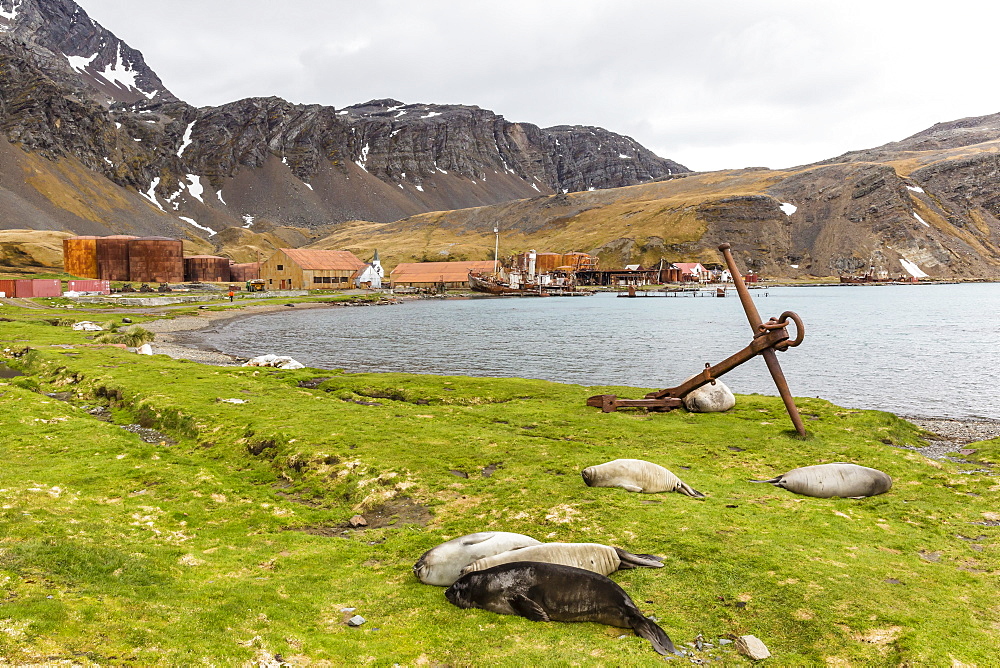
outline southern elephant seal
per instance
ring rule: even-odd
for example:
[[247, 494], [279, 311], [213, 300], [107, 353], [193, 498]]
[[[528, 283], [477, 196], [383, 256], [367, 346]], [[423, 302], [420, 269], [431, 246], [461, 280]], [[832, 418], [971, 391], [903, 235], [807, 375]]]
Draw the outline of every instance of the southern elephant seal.
[[683, 397], [683, 404], [689, 412], [703, 413], [728, 411], [736, 405], [736, 400], [732, 391], [722, 381], [715, 379], [714, 384], [710, 383], [702, 386], [692, 391]]
[[842, 497], [849, 498], [869, 497], [887, 492], [892, 486], [893, 482], [891, 477], [882, 471], [850, 463], [831, 463], [797, 468], [770, 480], [750, 481], [760, 483], [770, 483], [798, 494], [820, 498]]
[[662, 466], [642, 460], [634, 459], [618, 459], [603, 464], [589, 467], [582, 471], [582, 477], [587, 485], [593, 487], [620, 487], [628, 491], [651, 493], [676, 491], [697, 498], [704, 498], [705, 495], [681, 481], [678, 477]]
[[636, 555], [616, 547], [592, 543], [560, 543], [556, 542], [520, 548], [474, 561], [463, 569], [462, 574], [484, 570], [500, 564], [522, 561], [558, 564], [580, 568], [603, 575], [607, 575], [620, 569], [628, 569], [641, 567], [662, 568], [662, 558], [651, 555]]
[[632, 628], [636, 634], [650, 641], [654, 649], [661, 654], [675, 653], [674, 645], [663, 629], [643, 615], [625, 591], [607, 577], [593, 572], [564, 565], [535, 562], [513, 562], [465, 574], [445, 591], [445, 595], [449, 602], [461, 608], [477, 608], [501, 614], [517, 615], [535, 621], [593, 622], [623, 628]]
[[422, 583], [441, 586], [449, 586], [459, 578], [463, 568], [477, 560], [514, 549], [541, 544], [538, 540], [525, 535], [514, 533], [489, 531], [470, 534], [456, 538], [441, 544], [425, 552], [418, 560], [413, 567], [414, 574]]

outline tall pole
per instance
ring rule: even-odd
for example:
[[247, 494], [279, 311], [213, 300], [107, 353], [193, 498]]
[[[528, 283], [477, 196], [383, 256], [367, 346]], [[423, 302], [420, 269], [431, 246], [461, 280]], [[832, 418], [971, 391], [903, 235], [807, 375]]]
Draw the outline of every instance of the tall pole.
[[494, 275], [496, 275], [498, 270], [498, 257], [499, 235], [499, 230], [497, 226], [495, 226], [493, 231], [494, 231], [496, 238], [495, 242], [494, 265]]

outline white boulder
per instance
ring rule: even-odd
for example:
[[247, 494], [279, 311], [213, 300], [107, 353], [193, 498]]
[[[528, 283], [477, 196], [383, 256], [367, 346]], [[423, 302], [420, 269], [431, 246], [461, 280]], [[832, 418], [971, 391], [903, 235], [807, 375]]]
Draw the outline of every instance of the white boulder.
[[136, 350], [137, 354], [146, 355], [153, 355], [152, 346], [148, 343], [141, 346]]
[[83, 321], [72, 324], [72, 329], [78, 331], [103, 331], [103, 328], [99, 325], [93, 322], [89, 321]]
[[304, 365], [287, 356], [280, 356], [271, 354], [258, 356], [247, 361], [241, 366], [248, 367], [271, 367], [291, 370], [304, 368]]

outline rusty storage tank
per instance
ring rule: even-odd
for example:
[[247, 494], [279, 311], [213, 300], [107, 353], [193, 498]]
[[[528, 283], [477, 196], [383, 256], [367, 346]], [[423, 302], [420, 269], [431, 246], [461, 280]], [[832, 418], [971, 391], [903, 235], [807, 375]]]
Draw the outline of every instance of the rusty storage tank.
[[184, 257], [184, 266], [185, 280], [197, 282], [227, 282], [231, 281], [230, 260], [224, 257], [203, 255]]
[[125, 281], [131, 281], [129, 265], [129, 242], [138, 237], [127, 235], [114, 235], [97, 238], [97, 256], [98, 278], [102, 280]]
[[536, 272], [540, 274], [554, 271], [558, 267], [563, 265], [563, 254], [544, 252], [540, 252], [536, 254], [536, 262], [535, 264]]
[[183, 245], [181, 240], [163, 237], [141, 237], [128, 240], [128, 255], [129, 277], [131, 281], [151, 283], [182, 283], [184, 279]]
[[260, 268], [263, 263], [259, 262], [254, 262], [250, 263], [239, 263], [230, 265], [231, 281], [236, 282], [244, 282], [250, 280], [255, 280], [260, 278]]
[[82, 278], [99, 279], [97, 243], [98, 236], [76, 236], [63, 239], [63, 253], [64, 269], [66, 273]]

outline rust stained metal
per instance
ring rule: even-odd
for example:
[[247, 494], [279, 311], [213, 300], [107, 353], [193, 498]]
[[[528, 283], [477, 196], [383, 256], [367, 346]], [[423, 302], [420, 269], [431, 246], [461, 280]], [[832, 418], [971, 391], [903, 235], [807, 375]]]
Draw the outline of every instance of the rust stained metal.
[[[651, 411], [668, 411], [681, 406], [683, 398], [692, 391], [706, 384], [714, 383], [715, 379], [758, 355], [763, 357], [796, 430], [802, 437], [806, 434], [804, 426], [776, 356], [776, 351], [783, 351], [801, 344], [805, 331], [800, 316], [788, 310], [776, 318], [763, 322], [731, 254], [729, 244], [722, 244], [719, 248], [722, 252], [734, 281], [736, 289], [755, 336], [748, 346], [716, 365], [707, 364], [702, 372], [678, 386], [647, 394], [644, 399], [620, 399], [613, 395], [596, 395], [588, 399], [587, 405], [601, 408], [603, 412], [612, 412], [624, 407], [646, 408]], [[795, 325], [796, 335], [792, 340], [787, 330], [790, 321]]]

